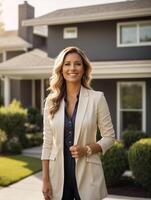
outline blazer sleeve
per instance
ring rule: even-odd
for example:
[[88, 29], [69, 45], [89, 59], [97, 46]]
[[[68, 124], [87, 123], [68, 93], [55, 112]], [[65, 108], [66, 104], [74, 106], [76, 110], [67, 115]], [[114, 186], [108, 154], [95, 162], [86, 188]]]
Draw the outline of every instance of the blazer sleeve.
[[46, 100], [44, 108], [43, 123], [43, 140], [42, 151], [41, 160], [49, 160], [51, 152], [53, 140], [52, 133], [52, 129], [50, 121], [49, 116], [48, 101]]
[[97, 142], [97, 143], [101, 145], [103, 155], [111, 146], [112, 146], [115, 140], [115, 135], [113, 127], [109, 110], [108, 105], [103, 92], [99, 92], [99, 99], [97, 107], [97, 117], [98, 127], [101, 133], [102, 138]]

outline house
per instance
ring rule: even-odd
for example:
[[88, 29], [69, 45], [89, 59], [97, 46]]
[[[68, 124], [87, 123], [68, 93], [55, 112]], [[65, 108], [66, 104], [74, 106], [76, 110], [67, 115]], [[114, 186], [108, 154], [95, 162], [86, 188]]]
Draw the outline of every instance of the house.
[[[77, 46], [84, 50], [91, 62], [93, 67], [93, 77], [92, 86], [93, 88], [104, 92], [109, 105], [113, 123], [117, 134], [117, 139], [121, 138], [123, 131], [128, 129], [144, 131], [151, 135], [151, 0], [131, 0], [122, 2], [97, 5], [87, 6], [76, 8], [61, 9], [36, 18], [32, 17], [34, 8], [26, 2], [20, 6], [20, 10], [24, 9], [24, 16], [19, 16], [23, 26], [19, 25], [19, 36], [32, 44], [32, 50], [6, 61], [0, 64], [0, 74], [4, 80], [4, 89], [5, 99], [9, 97], [9, 102], [14, 96], [23, 101], [24, 105], [28, 106], [32, 105], [42, 108], [43, 100], [45, 96], [45, 89], [48, 85], [48, 79], [51, 75], [54, 59], [62, 49], [68, 46]], [[19, 87], [14, 91], [10, 82], [12, 79], [20, 83]], [[36, 58], [42, 56], [41, 59], [45, 59], [45, 65], [40, 60], [36, 62]], [[40, 33], [32, 31], [35, 29], [40, 30]], [[32, 64], [32, 58], [33, 54], [35, 57]], [[6, 93], [10, 91], [9, 95]]]

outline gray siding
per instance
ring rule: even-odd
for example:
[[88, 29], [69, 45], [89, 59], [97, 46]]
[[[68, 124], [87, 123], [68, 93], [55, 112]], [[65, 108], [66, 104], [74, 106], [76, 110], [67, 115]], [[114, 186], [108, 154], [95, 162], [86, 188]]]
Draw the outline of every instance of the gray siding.
[[3, 60], [3, 55], [4, 54], [0, 53], [0, 64]]
[[33, 43], [33, 47], [36, 48], [37, 48], [47, 51], [47, 38], [41, 36], [35, 35], [34, 36]]
[[21, 84], [20, 91], [21, 100], [22, 104], [26, 107], [28, 107], [32, 106], [32, 81], [30, 80], [21, 80]]
[[109, 79], [103, 80], [105, 79], [100, 80], [98, 79], [92, 81], [92, 85], [93, 89], [100, 91], [103, 91], [109, 106], [109, 109], [111, 114], [113, 125], [116, 131], [117, 126], [116, 128], [117, 109], [117, 82], [120, 81], [145, 81], [146, 83], [146, 120], [146, 131], [151, 137], [151, 78], [147, 78], [145, 79], [112, 79], [114, 80]]
[[21, 101], [20, 92], [20, 80], [11, 80], [10, 85], [11, 89], [10, 87], [11, 95], [11, 102], [14, 98], [15, 99], [19, 101]]
[[[151, 46], [131, 47], [117, 47], [116, 42], [117, 39], [116, 36], [117, 23], [119, 22], [136, 21], [136, 19], [126, 19], [122, 20], [118, 20], [93, 22], [77, 24], [65, 25], [61, 25], [49, 26], [48, 39], [48, 55], [53, 58], [57, 56], [60, 51], [64, 48], [68, 46], [72, 46], [74, 45], [79, 47], [85, 51], [88, 56], [90, 60], [95, 61], [101, 60], [105, 61], [114, 60], [131, 60], [150, 59], [151, 57]], [[78, 28], [78, 38], [76, 39], [63, 39], [63, 28], [66, 27], [70, 27], [73, 26], [77, 26]], [[138, 20], [143, 20], [146, 18], [139, 18], [141, 19], [137, 19]], [[151, 19], [151, 17], [149, 18], [146, 19]]]

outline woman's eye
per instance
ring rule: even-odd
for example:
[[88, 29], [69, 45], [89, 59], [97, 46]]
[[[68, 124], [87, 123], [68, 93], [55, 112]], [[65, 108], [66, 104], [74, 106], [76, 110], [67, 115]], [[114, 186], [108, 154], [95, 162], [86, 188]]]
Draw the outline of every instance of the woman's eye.
[[80, 63], [75, 64], [79, 66], [82, 64]]
[[63, 64], [66, 66], [67, 66], [71, 65], [68, 63]]

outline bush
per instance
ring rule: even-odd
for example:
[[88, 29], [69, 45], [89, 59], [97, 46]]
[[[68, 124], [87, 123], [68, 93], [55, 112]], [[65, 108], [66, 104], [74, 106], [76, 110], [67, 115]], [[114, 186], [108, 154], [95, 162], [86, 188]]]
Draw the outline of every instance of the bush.
[[124, 148], [123, 144], [120, 142], [115, 142], [115, 144], [101, 157], [105, 176], [105, 177], [107, 185], [110, 186], [117, 185], [120, 181], [120, 177], [121, 179], [122, 175], [127, 168], [128, 164], [127, 153], [125, 149]]
[[43, 134], [40, 132], [36, 133], [33, 133], [27, 134], [28, 142], [30, 146], [30, 147], [37, 146], [41, 145], [43, 141]]
[[9, 153], [16, 154], [20, 154], [22, 151], [22, 146], [17, 137], [14, 137], [12, 138], [6, 142], [5, 147], [5, 151]]
[[137, 182], [143, 186], [143, 187], [147, 189], [151, 192], [151, 138], [142, 139], [138, 141], [130, 147], [128, 155], [129, 164], [135, 178]]
[[0, 129], [4, 130], [6, 133], [9, 140], [15, 136], [20, 137], [20, 135], [25, 133], [25, 127], [24, 125], [26, 121], [27, 113], [26, 109], [23, 109], [18, 101], [14, 100], [9, 106], [5, 107], [1, 107], [0, 110]]
[[128, 148], [134, 143], [139, 140], [143, 138], [146, 138], [147, 136], [144, 132], [138, 131], [125, 131], [123, 134], [123, 139], [124, 145], [127, 149]]
[[5, 131], [4, 131], [0, 129], [0, 152], [2, 152], [4, 143], [5, 143], [7, 139], [7, 135], [6, 135]]
[[37, 108], [29, 107], [27, 113], [27, 117], [28, 123], [33, 124], [35, 124], [41, 128], [42, 128], [43, 120], [43, 118], [40, 112]]

